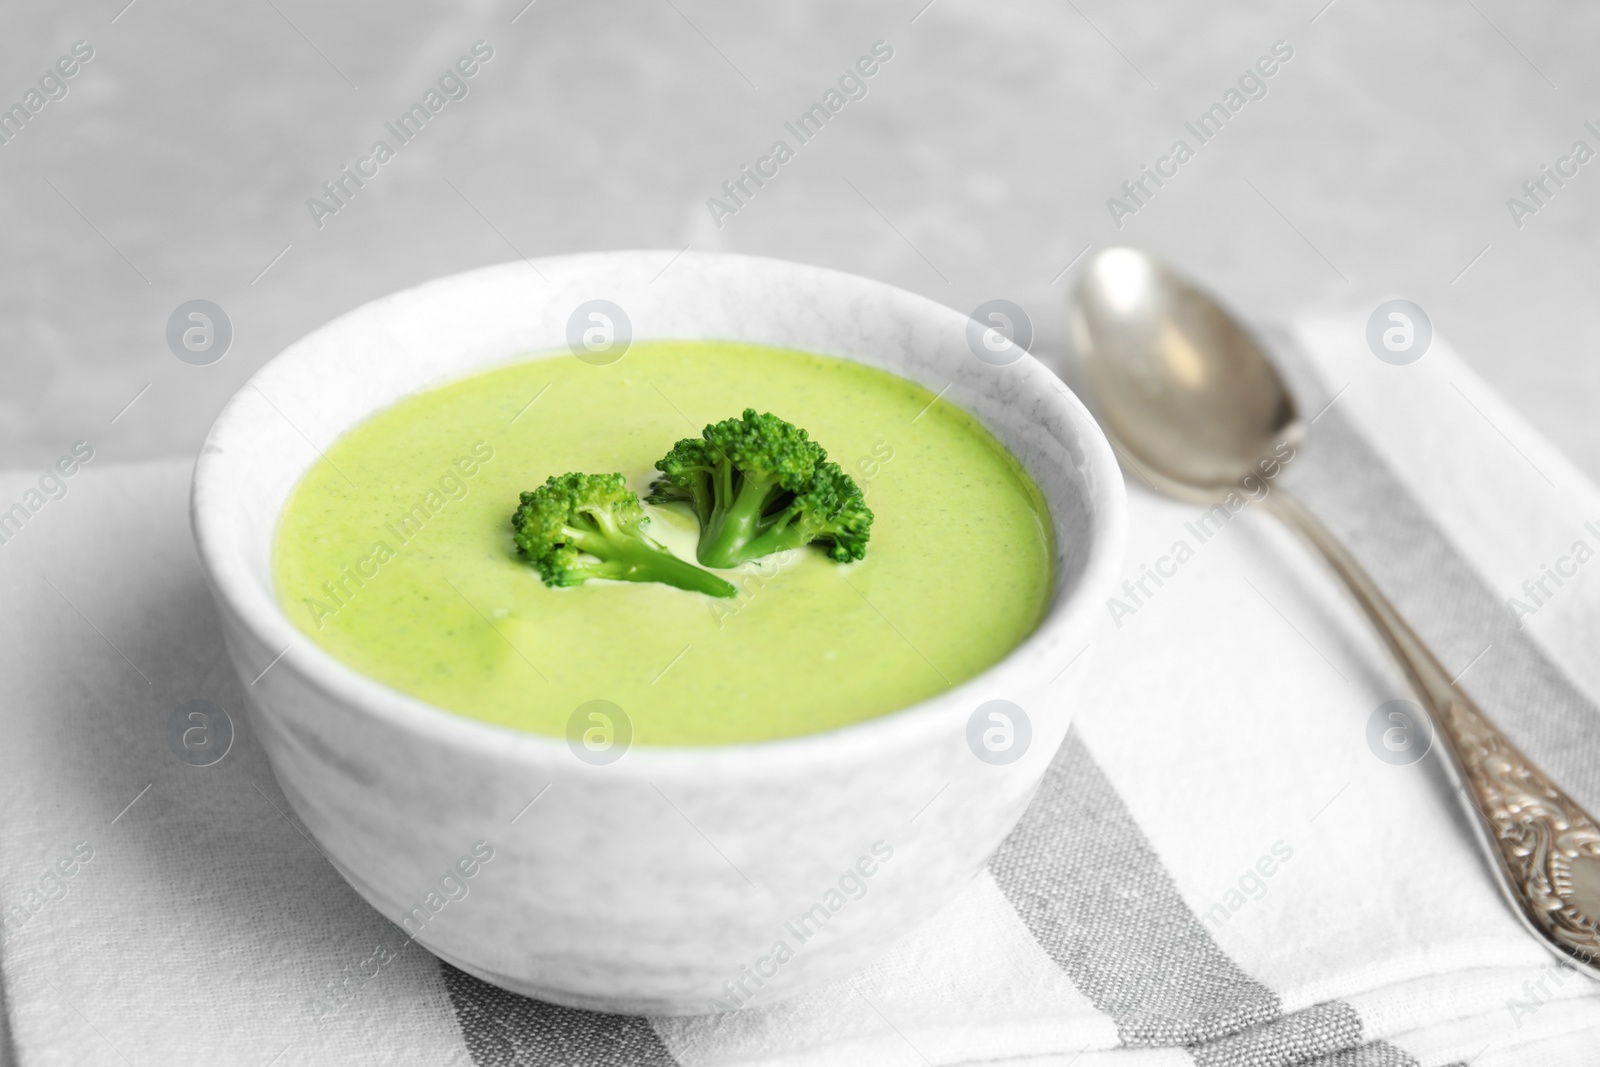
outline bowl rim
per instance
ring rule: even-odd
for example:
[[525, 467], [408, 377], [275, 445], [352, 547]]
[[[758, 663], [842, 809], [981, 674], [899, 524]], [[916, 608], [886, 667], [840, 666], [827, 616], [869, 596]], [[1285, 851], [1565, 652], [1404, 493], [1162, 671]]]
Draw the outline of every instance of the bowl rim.
[[[576, 766], [566, 738], [517, 729], [455, 712], [393, 688], [340, 661], [300, 630], [262, 586], [231, 534], [228, 512], [237, 490], [227, 468], [238, 463], [236, 429], [248, 391], [309, 340], [385, 304], [433, 289], [471, 284], [472, 280], [532, 265], [555, 272], [574, 264], [610, 261], [619, 266], [642, 257], [658, 257], [672, 250], [633, 249], [511, 260], [446, 275], [369, 300], [302, 335], [264, 363], [242, 383], [219, 412], [196, 459], [190, 494], [190, 519], [200, 565], [222, 610], [264, 647], [284, 650], [275, 665], [297, 672], [311, 686], [370, 721], [421, 739], [491, 759]], [[1037, 392], [1072, 424], [1082, 454], [1090, 535], [1089, 556], [1075, 584], [1053, 598], [1035, 628], [999, 660], [967, 680], [933, 696], [865, 720], [791, 737], [713, 745], [631, 745], [615, 763], [580, 769], [642, 780], [662, 776], [683, 781], [698, 777], [710, 766], [740, 778], [763, 776], [777, 766], [840, 765], [910, 745], [969, 717], [980, 689], [987, 700], [1002, 692], [1032, 688], [1034, 683], [1010, 681], [1026, 674], [1075, 628], [1084, 628], [1084, 649], [1092, 638], [1091, 608], [1110, 590], [1120, 569], [1126, 546], [1126, 498], [1120, 469], [1107, 438], [1077, 394], [1029, 352], [1010, 366], [1054, 384]], [[764, 268], [826, 276], [866, 289], [893, 293], [932, 319], [965, 320], [970, 317], [947, 305], [877, 279], [783, 259], [722, 252], [688, 252], [682, 258], [740, 260]], [[269, 713], [268, 701], [250, 701]], [[488, 369], [488, 363], [458, 377]]]

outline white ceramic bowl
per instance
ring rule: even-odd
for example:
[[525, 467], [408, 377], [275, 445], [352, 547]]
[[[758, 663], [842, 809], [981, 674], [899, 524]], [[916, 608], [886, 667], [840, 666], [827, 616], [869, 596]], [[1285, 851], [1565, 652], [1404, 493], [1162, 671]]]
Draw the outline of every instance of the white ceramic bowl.
[[[591, 254], [509, 263], [438, 280], [364, 305], [300, 340], [262, 368], [222, 411], [196, 464], [191, 513], [200, 556], [220, 608], [228, 651], [251, 699], [250, 720], [289, 802], [352, 887], [437, 955], [502, 987], [565, 1005], [620, 1012], [691, 1014], [794, 994], [859, 968], [959, 893], [1019, 818], [1070, 723], [1070, 677], [1051, 681], [1086, 643], [1122, 561], [1125, 519], [1123, 482], [1108, 444], [1079, 400], [1029, 355], [1000, 367], [975, 356], [965, 314], [866, 278], [758, 257], [688, 254], [650, 251]], [[597, 298], [624, 308], [635, 338], [732, 339], [805, 349], [881, 366], [925, 385], [979, 418], [1025, 465], [1048, 501], [1058, 548], [1052, 600], [1040, 628], [996, 666], [939, 697], [865, 723], [795, 739], [707, 748], [634, 748], [606, 767], [579, 761], [564, 739], [518, 733], [442, 711], [363, 676], [330, 657], [292, 625], [275, 600], [269, 552], [279, 513], [299, 478], [348, 427], [406, 395], [531, 354], [568, 359], [568, 321], [576, 307]], [[1021, 759], [997, 766], [977, 758], [967, 736], [976, 708], [998, 698], [1023, 708], [1032, 734]]]

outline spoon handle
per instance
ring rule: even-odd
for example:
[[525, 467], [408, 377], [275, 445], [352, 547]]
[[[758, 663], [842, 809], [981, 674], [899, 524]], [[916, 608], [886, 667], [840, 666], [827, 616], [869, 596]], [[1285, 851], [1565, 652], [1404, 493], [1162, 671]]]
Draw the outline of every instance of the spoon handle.
[[1527, 925], [1556, 952], [1600, 978], [1600, 829], [1593, 818], [1517, 748], [1450, 677], [1442, 665], [1337, 537], [1302, 503], [1279, 488], [1266, 498], [1267, 508], [1315, 549], [1341, 578], [1382, 636], [1414, 686], [1470, 795], [1473, 820], [1481, 843], [1492, 857], [1504, 891]]

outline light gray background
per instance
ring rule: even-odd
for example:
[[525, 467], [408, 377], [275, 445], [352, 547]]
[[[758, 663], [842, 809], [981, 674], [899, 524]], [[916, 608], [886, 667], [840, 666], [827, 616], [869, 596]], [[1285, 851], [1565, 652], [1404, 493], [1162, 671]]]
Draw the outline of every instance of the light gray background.
[[[253, 370], [296, 337], [361, 302], [431, 277], [513, 257], [632, 247], [723, 249], [791, 258], [875, 276], [963, 309], [1004, 296], [1030, 311], [1043, 355], [1060, 355], [1067, 264], [1090, 244], [1141, 243], [1172, 257], [1257, 318], [1334, 305], [1367, 310], [1391, 295], [1416, 300], [1465, 357], [1593, 476], [1600, 477], [1600, 364], [1594, 359], [1600, 162], [1592, 163], [1519, 231], [1504, 201], [1581, 137], [1600, 148], [1581, 123], [1600, 119], [1600, 7], [1505, 0], [1302, 0], [1244, 3], [962, 0], [748, 4], [695, 0], [319, 3], [306, 0], [11, 1], [0, 21], [0, 105], [9, 106], [78, 38], [93, 43], [95, 60], [0, 153], [0, 465], [42, 465], [79, 437], [93, 441], [103, 461], [194, 453], [220, 405]], [[464, 101], [450, 105], [321, 231], [304, 203], [480, 38], [496, 50]], [[879, 38], [895, 49], [864, 100], [851, 104], [737, 216], [714, 228], [704, 202], [783, 131]], [[1119, 233], [1104, 202], [1183, 131], [1278, 39], [1296, 53], [1254, 101]], [[220, 303], [236, 328], [232, 351], [209, 368], [180, 364], [163, 341], [168, 314], [196, 296]]]

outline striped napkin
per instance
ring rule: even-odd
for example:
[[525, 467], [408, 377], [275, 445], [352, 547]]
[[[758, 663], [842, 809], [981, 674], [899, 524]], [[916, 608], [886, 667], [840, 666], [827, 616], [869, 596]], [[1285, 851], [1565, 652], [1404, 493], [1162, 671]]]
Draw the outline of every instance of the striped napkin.
[[[188, 462], [113, 467], [102, 460], [0, 475], [0, 513], [20, 501], [28, 515], [0, 533], [0, 949], [6, 1054], [18, 1064], [683, 1064], [1019, 1064], [1434, 1065], [1593, 1064], [1600, 1041], [1600, 985], [1559, 964], [1520, 929], [1474, 848], [1442, 759], [1401, 703], [1410, 695], [1366, 624], [1322, 569], [1257, 507], [1208, 511], [1131, 489], [1132, 534], [1125, 585], [1093, 644], [1061, 670], [1058, 691], [1078, 705], [1074, 728], [1020, 825], [958, 900], [861, 974], [791, 1001], [689, 1019], [604, 1016], [511, 996], [439, 962], [362, 902], [333, 871], [286, 804], [242, 715], [246, 688], [232, 676], [187, 529]], [[1466, 687], [1591, 811], [1600, 811], [1600, 726], [1590, 694], [1600, 693], [1600, 563], [1600, 493], [1497, 398], [1437, 338], [1420, 362], [1392, 367], [1369, 352], [1360, 319], [1302, 323], [1275, 343], [1315, 428], [1282, 476], [1346, 538]], [[183, 744], [200, 710], [210, 747]]]

